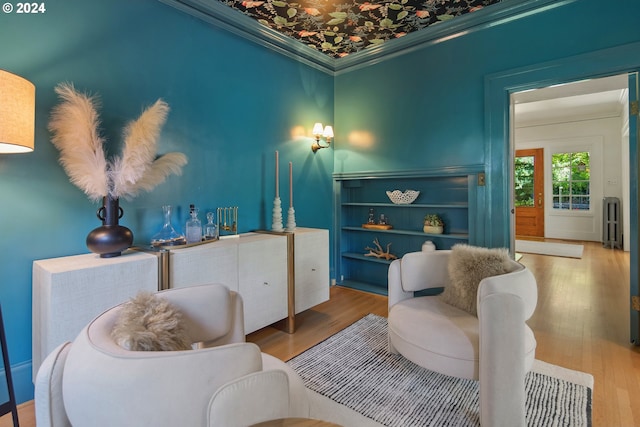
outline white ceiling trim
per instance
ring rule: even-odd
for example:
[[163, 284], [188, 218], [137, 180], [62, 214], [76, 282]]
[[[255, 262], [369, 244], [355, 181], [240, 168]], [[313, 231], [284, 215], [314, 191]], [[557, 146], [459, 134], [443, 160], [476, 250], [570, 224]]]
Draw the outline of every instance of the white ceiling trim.
[[512, 93], [515, 114], [514, 123], [516, 128], [535, 126], [557, 123], [607, 118], [620, 117], [624, 115], [624, 107], [628, 102], [627, 95], [628, 80], [627, 73], [617, 75], [566, 83], [538, 89]]

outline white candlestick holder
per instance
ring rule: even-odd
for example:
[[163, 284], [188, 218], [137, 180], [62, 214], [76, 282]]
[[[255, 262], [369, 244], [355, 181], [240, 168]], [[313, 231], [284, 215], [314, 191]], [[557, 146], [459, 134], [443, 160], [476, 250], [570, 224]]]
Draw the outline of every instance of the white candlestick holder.
[[281, 201], [279, 197], [276, 197], [273, 202], [272, 219], [272, 228], [271, 226], [272, 231], [276, 231], [280, 232], [284, 230], [282, 220], [282, 212]]
[[295, 211], [293, 207], [291, 205], [288, 210], [288, 216], [286, 226], [286, 231], [291, 232], [295, 231], [296, 227], [295, 215]]

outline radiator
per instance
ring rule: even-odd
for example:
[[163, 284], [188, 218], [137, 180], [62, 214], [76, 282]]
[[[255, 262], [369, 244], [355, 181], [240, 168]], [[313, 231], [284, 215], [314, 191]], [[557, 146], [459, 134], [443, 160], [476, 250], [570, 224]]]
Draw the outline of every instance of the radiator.
[[603, 225], [602, 229], [603, 233], [602, 242], [604, 246], [610, 246], [613, 250], [614, 246], [616, 248], [622, 249], [622, 238], [621, 227], [622, 229], [620, 202], [619, 198], [613, 197], [605, 197], [603, 200]]

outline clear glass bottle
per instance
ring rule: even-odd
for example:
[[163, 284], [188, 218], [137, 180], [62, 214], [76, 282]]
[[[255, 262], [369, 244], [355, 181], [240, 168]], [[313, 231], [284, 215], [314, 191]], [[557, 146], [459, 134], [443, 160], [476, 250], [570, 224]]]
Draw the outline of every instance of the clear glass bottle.
[[182, 245], [186, 244], [186, 240], [184, 236], [175, 230], [171, 223], [172, 205], [164, 205], [162, 207], [164, 222], [163, 226], [160, 231], [153, 236], [150, 243], [155, 247], [168, 246]]
[[190, 217], [186, 223], [185, 231], [187, 243], [194, 243], [202, 241], [202, 226], [201, 221], [197, 218], [198, 213], [198, 209], [192, 204], [190, 206]]
[[209, 211], [206, 215], [207, 219], [207, 223], [204, 227], [204, 240], [213, 240], [218, 239], [219, 235], [218, 232], [218, 228], [216, 223], [214, 223], [214, 213]]
[[374, 210], [375, 209], [371, 208], [369, 210], [368, 220], [367, 223], [370, 224], [375, 224], [375, 219]]

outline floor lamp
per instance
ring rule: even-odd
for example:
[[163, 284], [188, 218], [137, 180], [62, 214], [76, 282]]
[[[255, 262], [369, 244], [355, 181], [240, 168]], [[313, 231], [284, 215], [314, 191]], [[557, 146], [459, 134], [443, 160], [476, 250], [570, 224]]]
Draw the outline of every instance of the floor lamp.
[[[0, 69], [0, 157], [4, 154], [32, 152], [34, 148], [35, 116], [35, 86], [30, 82], [16, 75]], [[6, 380], [9, 397], [9, 401], [0, 405], [0, 416], [11, 412], [14, 426], [19, 427], [19, 423], [8, 352], [7, 348], [5, 331], [0, 305], [0, 345], [2, 353]]]

